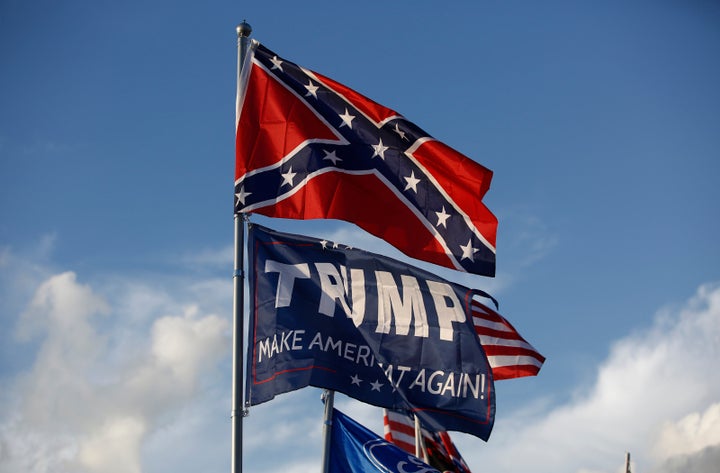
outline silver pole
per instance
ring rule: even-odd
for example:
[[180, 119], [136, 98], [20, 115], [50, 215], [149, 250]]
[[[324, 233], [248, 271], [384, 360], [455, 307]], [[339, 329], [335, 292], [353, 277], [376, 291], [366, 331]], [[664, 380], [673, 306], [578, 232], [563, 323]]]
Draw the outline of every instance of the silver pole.
[[630, 452], [626, 452], [625, 467], [625, 473], [631, 473], [630, 454]]
[[[242, 473], [242, 420], [244, 413], [242, 406], [243, 398], [243, 349], [244, 339], [243, 335], [244, 283], [244, 214], [234, 213], [234, 241], [235, 245], [234, 260], [233, 291], [233, 365], [232, 388], [232, 408], [231, 413], [232, 429], [231, 473]], [[243, 21], [236, 29], [238, 37], [238, 63], [237, 68], [238, 94], [240, 90], [240, 76], [249, 41], [249, 37], [252, 31], [250, 25]], [[236, 128], [239, 110], [237, 110], [236, 121]]]
[[413, 415], [414, 422], [415, 444], [415, 456], [422, 459], [423, 450], [422, 445], [422, 436], [420, 422], [417, 416]]
[[329, 467], [332, 430], [332, 416], [334, 405], [334, 390], [324, 390], [323, 397], [325, 404], [323, 432], [323, 437], [324, 441], [323, 448], [323, 456], [322, 473], [329, 473]]

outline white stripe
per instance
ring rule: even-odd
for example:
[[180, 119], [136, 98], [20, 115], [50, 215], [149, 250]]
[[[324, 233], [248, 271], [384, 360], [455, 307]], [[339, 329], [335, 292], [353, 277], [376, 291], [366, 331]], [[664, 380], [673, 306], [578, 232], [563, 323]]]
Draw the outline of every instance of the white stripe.
[[480, 342], [482, 346], [498, 346], [513, 347], [526, 348], [535, 352], [538, 352], [530, 344], [523, 340], [516, 340], [493, 337], [479, 336]]
[[512, 329], [505, 324], [501, 322], [495, 322], [489, 321], [485, 319], [481, 319], [473, 316], [473, 322], [474, 326], [479, 327], [483, 327], [495, 330], [511, 333], [516, 333], [516, 331]]
[[503, 367], [507, 367], [519, 365], [533, 365], [537, 367], [541, 367], [543, 363], [533, 357], [527, 356], [489, 356], [488, 359], [491, 368]]
[[413, 434], [413, 436], [407, 435], [397, 431], [391, 431], [391, 434], [394, 441], [399, 442], [405, 443], [414, 447], [415, 443], [415, 438]]

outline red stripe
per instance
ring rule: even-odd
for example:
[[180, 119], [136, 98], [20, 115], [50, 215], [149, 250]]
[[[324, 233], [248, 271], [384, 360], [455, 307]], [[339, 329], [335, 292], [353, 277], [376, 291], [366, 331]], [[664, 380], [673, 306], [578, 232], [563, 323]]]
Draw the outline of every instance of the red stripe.
[[495, 380], [509, 379], [528, 376], [536, 376], [541, 368], [533, 365], [515, 365], [513, 366], [506, 366], [493, 368], [493, 376]]
[[516, 332], [510, 332], [483, 327], [475, 326], [475, 331], [478, 335], [489, 336], [498, 338], [503, 339], [521, 341], [526, 341]]
[[545, 362], [545, 357], [544, 357], [536, 351], [532, 349], [521, 347], [511, 347], [500, 345], [483, 345], [483, 347], [487, 356], [527, 356], [532, 357], [541, 362]]
[[397, 422], [391, 420], [387, 425], [391, 428], [391, 430], [411, 436], [414, 436], [415, 434], [414, 426], [409, 426], [403, 423]]
[[[507, 320], [497, 312], [476, 300], [472, 300], [472, 315], [481, 324], [486, 321], [505, 326], [508, 330], [502, 330], [486, 327], [482, 325], [474, 325], [475, 331], [480, 336], [497, 338], [499, 344], [503, 340], [524, 342], [528, 347], [499, 345], [481, 341], [487, 356], [504, 356], [531, 357], [537, 360], [542, 364], [546, 358], [535, 350], [517, 331]], [[537, 365], [517, 364], [508, 366], [495, 366], [492, 370], [494, 380], [498, 380], [537, 375], [540, 369]]]

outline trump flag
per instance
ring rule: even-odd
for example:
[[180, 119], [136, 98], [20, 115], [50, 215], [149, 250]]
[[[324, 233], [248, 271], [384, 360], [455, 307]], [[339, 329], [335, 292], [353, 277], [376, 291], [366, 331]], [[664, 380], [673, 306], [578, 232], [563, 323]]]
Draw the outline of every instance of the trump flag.
[[249, 279], [250, 315], [246, 386], [246, 402], [253, 406], [270, 400], [276, 395], [309, 386], [331, 389], [376, 406], [411, 411], [433, 429], [463, 431], [487, 440], [494, 422], [495, 396], [491, 369], [473, 326], [470, 313], [473, 291], [442, 279], [436, 275], [386, 257], [308, 237], [277, 232], [252, 224], [249, 228]]
[[491, 183], [492, 171], [432, 137], [397, 113], [330, 79], [281, 58], [257, 42], [253, 42], [244, 65], [238, 93], [238, 122], [236, 140], [235, 213], [258, 213], [272, 217], [299, 219], [338, 219], [348, 221], [385, 240], [409, 256], [462, 271], [494, 277], [497, 219], [481, 201]]

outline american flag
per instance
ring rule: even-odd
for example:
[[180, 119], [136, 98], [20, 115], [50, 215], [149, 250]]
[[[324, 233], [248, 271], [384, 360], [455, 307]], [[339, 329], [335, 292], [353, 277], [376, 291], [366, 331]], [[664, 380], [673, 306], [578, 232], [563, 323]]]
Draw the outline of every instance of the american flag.
[[494, 380], [498, 380], [537, 375], [545, 359], [534, 347], [527, 342], [507, 320], [496, 311], [481, 302], [477, 298], [473, 298], [471, 305], [472, 318], [475, 330], [486, 353], [493, 375]]
[[247, 56], [238, 93], [238, 124], [236, 146], [235, 211], [239, 213], [259, 213], [273, 217], [300, 219], [331, 218], [349, 221], [392, 244], [409, 256], [459, 270], [494, 277], [497, 219], [481, 201], [489, 187], [493, 172], [433, 138], [393, 110], [376, 103], [344, 85], [283, 59], [255, 41]]
[[[470, 473], [470, 469], [460, 454], [446, 431], [436, 431], [432, 432], [422, 427], [421, 431], [424, 448], [422, 459], [435, 468], [442, 472], [463, 473]], [[414, 419], [398, 411], [383, 409], [384, 415], [384, 436], [386, 440], [396, 445], [411, 454], [416, 455]]]

